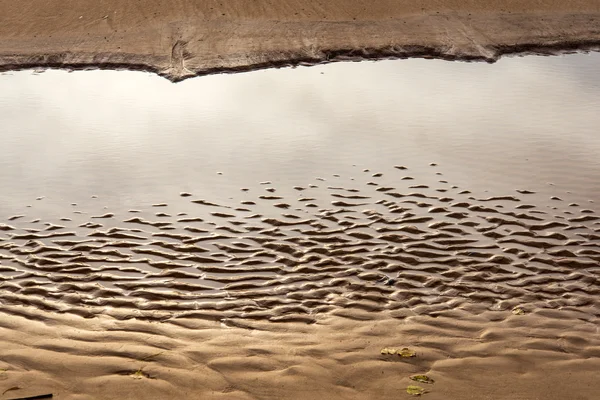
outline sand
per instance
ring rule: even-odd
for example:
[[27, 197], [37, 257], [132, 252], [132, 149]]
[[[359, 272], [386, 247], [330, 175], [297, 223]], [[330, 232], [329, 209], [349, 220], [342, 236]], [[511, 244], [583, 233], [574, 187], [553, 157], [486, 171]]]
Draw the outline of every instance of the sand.
[[[268, 399], [367, 399], [408, 398], [407, 387], [418, 383], [428, 399], [596, 399], [599, 388], [596, 371], [600, 368], [599, 293], [598, 275], [600, 218], [594, 204], [570, 203], [568, 196], [547, 198], [525, 188], [493, 196], [458, 187], [442, 178], [435, 186], [418, 183], [409, 166], [397, 165], [376, 171], [365, 169], [353, 180], [344, 175], [317, 178], [303, 186], [288, 188], [265, 181], [224, 203], [183, 191], [162, 202], [141, 205], [136, 210], [98, 210], [91, 203], [74, 205], [75, 214], [52, 222], [36, 217], [34, 208], [25, 215], [11, 215], [0, 226], [0, 350], [0, 384], [3, 399], [48, 394], [61, 399], [183, 398]], [[407, 347], [414, 357], [383, 353]], [[411, 376], [425, 374], [433, 383], [412, 382]], [[439, 166], [432, 162], [428, 174], [439, 177]]]
[[[413, 398], [406, 391], [411, 384], [424, 388], [423, 399], [554, 399], [597, 400], [600, 363], [599, 211], [596, 203], [575, 201], [567, 193], [541, 194], [530, 186], [503, 193], [457, 186], [440, 175], [446, 171], [433, 162], [430, 166], [392, 165], [376, 170], [358, 166], [360, 172], [328, 174], [292, 188], [271, 181], [254, 182], [236, 196], [224, 200], [193, 192], [179, 193], [128, 209], [106, 208], [94, 203], [98, 197], [81, 204], [63, 204], [70, 212], [54, 219], [34, 208], [0, 218], [0, 399], [13, 399], [49, 395], [58, 399], [213, 399], [366, 399]], [[175, 81], [202, 74], [278, 66], [376, 58], [419, 56], [461, 60], [494, 61], [504, 54], [595, 49], [600, 42], [600, 5], [596, 2], [410, 2], [249, 2], [170, 2], [169, 8], [156, 2], [78, 1], [58, 6], [49, 1], [7, 2], [0, 0], [0, 70], [47, 68], [118, 68], [150, 70]], [[402, 357], [385, 349], [405, 349], [415, 357]], [[414, 382], [414, 375], [427, 375], [434, 383]], [[427, 180], [413, 170], [429, 171]], [[41, 204], [48, 199], [41, 196], [31, 202]]]
[[305, 1], [239, 0], [225, 2], [181, 0], [167, 4], [154, 1], [81, 0], [63, 3], [35, 0], [26, 3], [0, 0], [0, 70], [32, 68], [122, 68], [151, 71], [175, 81], [198, 75], [279, 66], [313, 64], [332, 61], [408, 57], [433, 57], [454, 60], [478, 60], [492, 62], [504, 54], [525, 53], [552, 53], [580, 49], [597, 49], [600, 44], [600, 3], [596, 1], [511, 1], [473, 0], [418, 1], [368, 0]]
[[[409, 385], [418, 385], [427, 390], [424, 399], [596, 399], [598, 394], [597, 372], [600, 367], [598, 335], [590, 324], [580, 320], [576, 313], [562, 312], [516, 316], [509, 312], [485, 312], [476, 317], [464, 311], [449, 312], [436, 318], [417, 316], [403, 320], [372, 317], [368, 321], [326, 316], [314, 325], [297, 324], [267, 325], [263, 323], [241, 321], [226, 328], [197, 319], [184, 318], [162, 324], [140, 321], [118, 321], [101, 318], [89, 320], [56, 315], [21, 307], [4, 307], [0, 324], [2, 353], [0, 383], [5, 393], [1, 398], [13, 398], [51, 393], [58, 399], [114, 399], [133, 398], [156, 399], [192, 398], [213, 399], [303, 399], [320, 398], [343, 399], [409, 399], [406, 389]], [[408, 358], [381, 354], [382, 347], [407, 347], [416, 351], [416, 357]], [[423, 373], [435, 381], [431, 384], [414, 382], [409, 377]]]

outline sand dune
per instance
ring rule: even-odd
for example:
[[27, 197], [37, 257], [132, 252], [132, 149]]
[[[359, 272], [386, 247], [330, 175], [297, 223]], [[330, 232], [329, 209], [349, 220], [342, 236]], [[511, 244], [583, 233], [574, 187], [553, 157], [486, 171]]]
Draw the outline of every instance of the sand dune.
[[158, 73], [172, 80], [210, 73], [333, 61], [415, 56], [451, 59], [494, 61], [503, 54], [528, 52], [545, 53], [577, 49], [596, 49], [600, 43], [600, 3], [593, 1], [461, 1], [453, 0], [416, 2], [384, 0], [290, 1], [201, 1], [183, 0], [166, 3], [147, 1], [76, 1], [60, 4], [39, 0], [26, 3], [2, 0], [0, 4], [0, 70], [53, 67], [58, 68], [117, 68], [140, 69]]

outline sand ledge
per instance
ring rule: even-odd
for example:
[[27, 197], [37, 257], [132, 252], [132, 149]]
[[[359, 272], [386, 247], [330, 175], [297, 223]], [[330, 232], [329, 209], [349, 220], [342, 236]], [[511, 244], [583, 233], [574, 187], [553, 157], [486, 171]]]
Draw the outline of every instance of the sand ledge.
[[141, 59], [138, 55], [105, 54], [101, 63], [89, 59], [98, 57], [98, 55], [91, 55], [70, 53], [50, 54], [38, 56], [0, 56], [0, 72], [4, 72], [37, 69], [35, 70], [61, 69], [70, 71], [87, 70], [119, 70], [140, 71], [154, 73], [173, 82], [180, 82], [190, 78], [216, 74], [246, 72], [265, 69], [304, 66], [311, 66], [344, 61], [369, 61], [415, 58], [437, 59], [449, 61], [478, 62], [494, 63], [504, 56], [544, 55], [549, 56], [568, 54], [575, 52], [600, 52], [600, 40], [569, 41], [545, 44], [535, 43], [503, 46], [495, 49], [490, 55], [456, 54], [448, 53], [439, 48], [412, 46], [406, 48], [338, 49], [322, 50], [320, 57], [307, 57], [301, 54], [289, 54], [289, 58], [277, 59], [251, 64], [231, 66], [217, 66], [184, 73], [170, 69], [161, 70], [153, 58]]
[[589, 4], [583, 9], [568, 4], [555, 10], [538, 10], [533, 3], [530, 8], [515, 12], [497, 10], [492, 6], [473, 12], [466, 6], [452, 10], [417, 12], [407, 7], [389, 10], [390, 18], [366, 13], [357, 20], [349, 20], [333, 8], [317, 19], [303, 19], [288, 9], [264, 18], [250, 13], [249, 9], [241, 9], [236, 16], [220, 19], [200, 13], [189, 15], [180, 10], [151, 21], [132, 14], [125, 6], [113, 5], [114, 12], [86, 23], [84, 15], [60, 16], [55, 24], [48, 25], [39, 15], [9, 15], [7, 26], [0, 29], [0, 71], [40, 68], [87, 69], [117, 69], [140, 70], [156, 73], [174, 82], [209, 74], [301, 65], [312, 65], [338, 61], [353, 61], [415, 57], [451, 60], [495, 62], [504, 55], [527, 54], [549, 55], [575, 51], [600, 51], [600, 5]]

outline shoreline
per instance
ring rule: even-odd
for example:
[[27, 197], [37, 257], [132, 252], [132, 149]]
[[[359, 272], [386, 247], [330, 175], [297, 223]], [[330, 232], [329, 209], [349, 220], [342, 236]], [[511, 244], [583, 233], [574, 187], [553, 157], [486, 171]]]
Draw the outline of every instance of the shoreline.
[[[177, 86], [150, 75], [120, 72], [111, 74], [24, 73], [0, 77], [4, 152], [0, 180], [0, 290], [0, 399], [46, 398], [83, 400], [136, 398], [269, 399], [413, 399], [409, 386], [421, 386], [426, 400], [595, 399], [600, 389], [600, 251], [599, 164], [597, 54], [586, 57], [508, 60], [496, 66], [419, 62], [342, 65], [325, 72], [316, 69], [208, 78]], [[568, 3], [507, 0], [498, 5], [486, 0], [425, 0], [414, 5], [395, 0], [280, 0], [176, 1], [165, 7], [148, 1], [82, 0], [52, 7], [46, 0], [32, 0], [26, 5], [0, 0], [0, 14], [7, 17], [0, 29], [0, 71], [31, 69], [116, 69], [148, 71], [174, 82], [201, 75], [334, 62], [416, 57], [493, 63], [505, 55], [600, 51], [600, 7], [581, 0]]]
[[[64, 55], [50, 55], [42, 60], [37, 60], [33, 57], [26, 57], [0, 56], [0, 73], [12, 72], [28, 70], [52, 70], [83, 71], [98, 70], [131, 71], [153, 73], [174, 83], [181, 82], [192, 78], [220, 74], [227, 74], [249, 72], [270, 69], [306, 67], [321, 65], [337, 62], [350, 62], [396, 60], [415, 58], [440, 60], [444, 61], [496, 63], [504, 57], [519, 56], [557, 56], [576, 53], [600, 52], [600, 40], [594, 40], [571, 42], [565, 42], [544, 45], [540, 44], [522, 44], [514, 46], [505, 46], [492, 57], [467, 55], [454, 55], [441, 52], [437, 49], [423, 47], [419, 48], [412, 46], [410, 50], [368, 49], [360, 49], [361, 55], [356, 55], [357, 50], [351, 49], [324, 50], [321, 58], [312, 58], [300, 56], [287, 59], [267, 61], [262, 63], [233, 66], [219, 66], [198, 70], [190, 74], [180, 75], [167, 71], [162, 70], [150, 61], [146, 63], [137, 61], [136, 55], [123, 57], [116, 55], [107, 55], [108, 60], [101, 63], [88, 62], [84, 61], [89, 56], [76, 54]], [[114, 57], [116, 61], [109, 61]]]
[[40, 5], [41, 9], [29, 15], [0, 0], [0, 9], [7, 9], [7, 25], [0, 28], [0, 71], [55, 68], [71, 70], [100, 69], [122, 69], [152, 72], [175, 82], [202, 75], [345, 61], [414, 58], [432, 58], [456, 61], [481, 61], [491, 63], [507, 55], [541, 54], [550, 55], [576, 51], [600, 51], [600, 6], [583, 2], [584, 6], [575, 7], [574, 2], [542, 9], [531, 0], [515, 11], [500, 9], [483, 1], [477, 2], [481, 7], [471, 10], [468, 6], [438, 7], [419, 12], [407, 5], [388, 9], [390, 16], [384, 18], [382, 10], [362, 13], [356, 21], [335, 8], [325, 9], [319, 18], [303, 15], [300, 6], [294, 3], [287, 8], [275, 7], [262, 14], [251, 5], [237, 5], [233, 16], [221, 17], [216, 9], [206, 14], [207, 2], [196, 4], [186, 2], [163, 17], [157, 7], [159, 17], [144, 19], [123, 5], [108, 1], [96, 6], [89, 4], [89, 14], [70, 10], [48, 22], [49, 6]]

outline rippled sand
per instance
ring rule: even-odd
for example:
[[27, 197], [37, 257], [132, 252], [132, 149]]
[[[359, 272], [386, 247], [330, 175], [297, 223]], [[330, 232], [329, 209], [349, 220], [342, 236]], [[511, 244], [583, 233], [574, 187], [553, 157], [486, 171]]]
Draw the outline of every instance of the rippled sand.
[[[378, 171], [356, 166], [352, 174], [327, 174], [301, 186], [288, 187], [268, 181], [254, 183], [226, 201], [184, 192], [128, 210], [103, 208], [99, 197], [82, 204], [64, 204], [64, 215], [36, 215], [36, 206], [47, 199], [39, 197], [23, 214], [8, 216], [0, 226], [0, 385], [6, 398], [52, 393], [58, 398], [314, 398], [405, 398], [411, 375], [426, 374], [436, 382], [422, 385], [431, 399], [595, 398], [598, 392], [597, 372], [600, 368], [599, 300], [600, 220], [596, 203], [574, 203], [565, 193], [547, 198], [523, 187], [511, 193], [489, 193], [453, 185], [444, 179], [442, 168], [432, 162], [425, 173], [413, 174], [411, 165], [394, 165]], [[405, 358], [380, 352], [387, 347], [415, 349], [417, 357]]]

